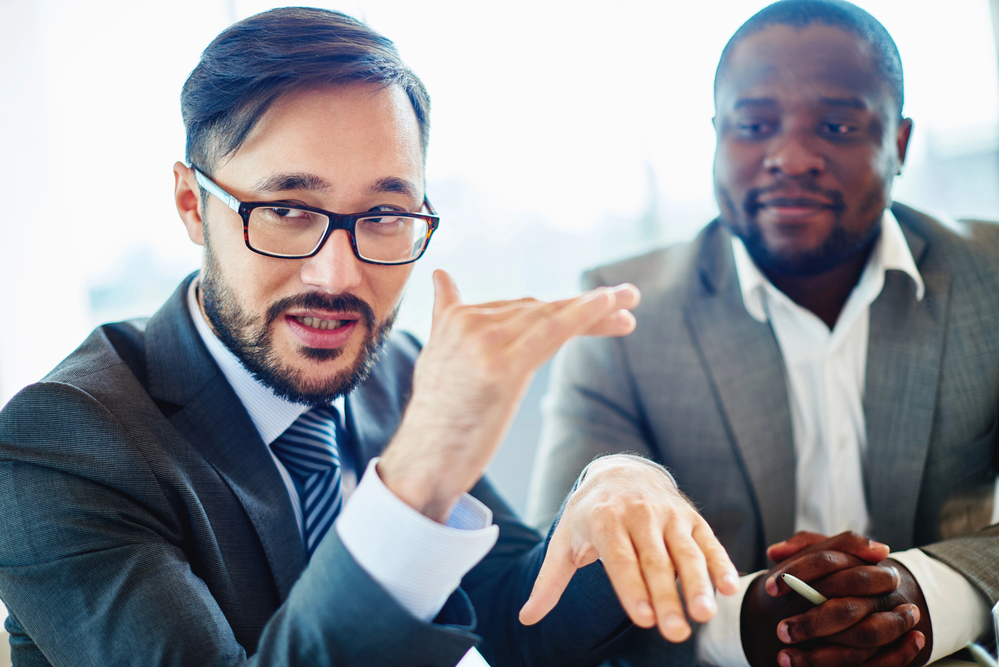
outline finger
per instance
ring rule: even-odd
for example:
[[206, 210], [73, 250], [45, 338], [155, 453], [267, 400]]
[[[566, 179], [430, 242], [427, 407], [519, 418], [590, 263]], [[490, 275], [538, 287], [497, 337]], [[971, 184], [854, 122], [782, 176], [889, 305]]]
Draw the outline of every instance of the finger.
[[577, 569], [596, 560], [595, 552], [574, 562], [571, 546], [567, 531], [560, 525], [551, 539], [543, 562], [529, 597], [519, 613], [520, 622], [525, 625], [532, 625], [538, 622], [554, 608], [568, 584]]
[[[656, 617], [635, 548], [619, 514], [611, 511], [593, 512], [591, 520], [591, 541], [603, 564], [604, 568], [624, 610], [635, 624], [644, 628], [649, 628], [656, 624]], [[682, 626], [677, 627], [676, 637], [685, 630], [687, 637], [690, 631], [685, 619], [681, 619]]]
[[613, 311], [615, 302], [614, 298], [609, 292], [597, 290], [578, 297], [561, 309], [547, 317], [543, 317], [532, 323], [511, 345], [509, 358], [517, 361], [531, 368], [537, 367], [547, 359], [572, 336], [582, 334]]
[[865, 648], [872, 648], [881, 647], [894, 642], [914, 628], [920, 617], [918, 606], [911, 604], [903, 604], [890, 611], [871, 614], [861, 621], [841, 632], [828, 636], [827, 641], [841, 645]]
[[866, 565], [851, 568], [833, 573], [810, 584], [828, 598], [869, 595], [880, 595], [890, 593], [896, 590], [902, 581], [897, 568], [889, 565]]
[[461, 303], [460, 294], [456, 285], [451, 277], [446, 271], [438, 269], [433, 272], [432, 277], [435, 295], [432, 319], [432, 331], [438, 326], [444, 312], [453, 305]]
[[691, 533], [705, 557], [710, 577], [718, 591], [725, 595], [734, 595], [738, 589], [738, 572], [725, 549], [718, 540], [706, 521], [700, 520]]
[[832, 645], [824, 645], [807, 651], [795, 648], [783, 649], [778, 655], [778, 664], [782, 667], [835, 667], [857, 665], [863, 663], [876, 653], [876, 649], [865, 649]]
[[779, 576], [786, 572], [809, 584], [817, 579], [845, 569], [866, 565], [865, 562], [851, 555], [837, 551], [816, 551], [807, 553], [801, 556], [782, 562], [772, 570], [765, 583], [766, 591], [773, 596], [785, 595], [792, 590]]
[[692, 534], [692, 530], [682, 524], [686, 523], [675, 519], [670, 521], [665, 532], [666, 545], [671, 559], [679, 575], [688, 612], [693, 620], [703, 623], [711, 619], [715, 614], [717, 607], [704, 553]]
[[792, 644], [811, 639], [827, 637], [843, 631], [861, 621], [871, 614], [887, 610], [880, 607], [887, 605], [882, 598], [857, 597], [834, 598], [801, 614], [789, 617], [781, 621], [777, 627], [777, 637], [785, 643]]
[[773, 544], [767, 550], [767, 556], [772, 560], [779, 562], [791, 556], [805, 548], [828, 539], [828, 537], [822, 534], [805, 531], [799, 531], [790, 538], [784, 541]]
[[668, 550], [659, 529], [652, 530], [652, 522], [643, 522], [642, 530], [633, 530], [631, 538], [639, 560], [642, 578], [646, 584], [660, 633], [669, 641], [674, 642], [684, 641], [690, 634], [690, 629], [685, 619], [682, 602], [676, 584], [676, 572], [672, 559], [672, 555]]
[[891, 646], [880, 651], [867, 661], [863, 663], [863, 667], [904, 667], [912, 663], [925, 645], [925, 635], [918, 631], [910, 631]]

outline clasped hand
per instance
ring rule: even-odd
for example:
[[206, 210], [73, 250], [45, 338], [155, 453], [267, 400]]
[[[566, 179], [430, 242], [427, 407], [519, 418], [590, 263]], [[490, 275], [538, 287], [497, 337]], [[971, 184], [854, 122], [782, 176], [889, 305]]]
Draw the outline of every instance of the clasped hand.
[[[881, 667], [923, 664], [929, 656], [931, 636], [928, 613], [920, 588], [906, 568], [888, 557], [888, 546], [849, 532], [830, 537], [801, 531], [788, 540], [771, 546], [767, 555], [778, 564], [752, 583], [744, 603], [742, 618], [742, 637], [744, 650], [751, 665], [772, 665], [776, 662], [783, 667], [850, 665]], [[829, 599], [819, 606], [813, 606], [791, 590], [779, 576], [787, 572], [808, 583]]]

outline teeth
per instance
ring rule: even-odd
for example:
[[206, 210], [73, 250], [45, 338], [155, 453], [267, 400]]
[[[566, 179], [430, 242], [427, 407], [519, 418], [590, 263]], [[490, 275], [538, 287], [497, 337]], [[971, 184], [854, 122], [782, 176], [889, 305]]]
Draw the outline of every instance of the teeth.
[[342, 327], [345, 321], [341, 320], [323, 320], [311, 317], [295, 317], [295, 319], [305, 326], [322, 330], [336, 329]]

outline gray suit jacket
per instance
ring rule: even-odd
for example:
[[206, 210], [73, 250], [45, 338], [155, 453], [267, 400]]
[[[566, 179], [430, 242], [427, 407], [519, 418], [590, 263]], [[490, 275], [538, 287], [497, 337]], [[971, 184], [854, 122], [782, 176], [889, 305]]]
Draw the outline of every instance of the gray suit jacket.
[[[589, 285], [634, 282], [643, 293], [636, 333], [621, 339], [576, 339], [567, 346], [556, 361], [528, 512], [529, 522], [544, 526], [579, 471], [595, 456], [608, 452], [637, 452], [663, 462], [700, 509], [743, 573], [767, 567], [765, 547], [792, 535], [794, 514], [794, 458], [790, 412], [780, 351], [770, 327], [753, 319], [744, 307], [733, 260], [729, 233], [715, 220], [694, 241], [595, 270], [584, 278]], [[872, 535], [897, 551], [918, 546], [961, 572], [994, 604], [999, 597], [999, 527], [988, 528], [996, 473], [999, 402], [999, 227], [988, 223], [943, 224], [897, 203], [894, 208], [927, 289], [923, 301], [916, 302], [913, 281], [900, 271], [888, 271], [883, 291], [872, 306], [864, 404], [869, 447], [863, 462], [866, 499], [873, 524]]]
[[[524, 629], [516, 619], [543, 559], [545, 544], [538, 534], [522, 525], [483, 479], [472, 492], [491, 508], [501, 533], [496, 547], [466, 577], [433, 624], [414, 619], [357, 565], [331, 530], [307, 566], [290, 499], [279, 474], [247, 414], [200, 340], [186, 311], [186, 282], [152, 319], [102, 326], [48, 377], [18, 394], [0, 414], [0, 597], [7, 604], [14, 665], [413, 665], [454, 665], [483, 636], [480, 649], [493, 665], [596, 663], [629, 626], [600, 566], [580, 571], [557, 610], [537, 627]], [[397, 427], [408, 396], [418, 343], [403, 334], [390, 340], [368, 380], [347, 398], [345, 416], [359, 470], [383, 449]]]

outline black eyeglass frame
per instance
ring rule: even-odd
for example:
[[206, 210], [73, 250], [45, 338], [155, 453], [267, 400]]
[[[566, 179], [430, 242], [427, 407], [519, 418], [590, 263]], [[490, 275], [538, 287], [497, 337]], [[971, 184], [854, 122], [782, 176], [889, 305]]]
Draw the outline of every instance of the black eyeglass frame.
[[[361, 255], [357, 246], [355, 231], [357, 221], [364, 218], [378, 217], [377, 212], [368, 212], [352, 214], [341, 214], [310, 206], [280, 202], [242, 202], [227, 192], [195, 166], [190, 166], [199, 185], [220, 200], [228, 207], [240, 215], [243, 221], [244, 243], [249, 250], [265, 256], [286, 259], [301, 259], [314, 256], [320, 251], [334, 230], [343, 229], [348, 233], [353, 253], [358, 260], [366, 263], [380, 265], [402, 265], [412, 263], [420, 259], [426, 251], [433, 233], [439, 225], [440, 219], [427, 197], [424, 197], [423, 204], [430, 214], [403, 212], [398, 213], [424, 220], [429, 226], [419, 253], [410, 259], [395, 261], [372, 260]], [[266, 252], [252, 246], [249, 239], [249, 221], [251, 212], [255, 209], [264, 207], [277, 208], [290, 208], [312, 212], [326, 216], [328, 221], [325, 231], [315, 247], [310, 253], [290, 255]]]

